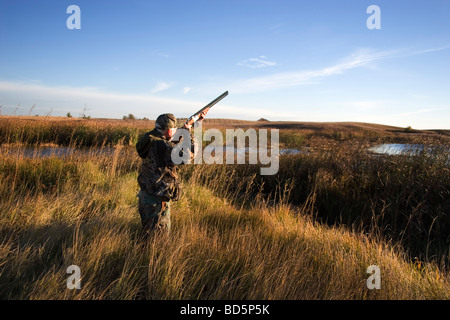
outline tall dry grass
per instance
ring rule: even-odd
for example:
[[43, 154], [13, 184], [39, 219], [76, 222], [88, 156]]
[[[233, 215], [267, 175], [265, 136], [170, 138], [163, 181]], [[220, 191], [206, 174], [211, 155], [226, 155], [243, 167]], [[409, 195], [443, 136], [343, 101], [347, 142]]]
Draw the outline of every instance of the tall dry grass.
[[[144, 243], [140, 237], [140, 223], [137, 211], [137, 192], [136, 173], [139, 162], [133, 149], [119, 148], [114, 155], [94, 153], [90, 155], [75, 152], [63, 160], [55, 157], [45, 159], [6, 155], [0, 156], [1, 179], [0, 226], [0, 298], [5, 299], [449, 299], [450, 285], [448, 275], [433, 264], [414, 264], [408, 261], [400, 248], [360, 233], [353, 233], [343, 228], [325, 226], [312, 219], [310, 204], [295, 208], [290, 206], [284, 194], [269, 203], [265, 194], [255, 194], [252, 187], [238, 193], [235, 187], [223, 188], [225, 174], [217, 181], [212, 176], [206, 185], [202, 174], [204, 167], [192, 166], [184, 181], [184, 197], [172, 207], [173, 227], [169, 237], [156, 237]], [[381, 270], [381, 290], [369, 290], [366, 285], [368, 265], [378, 265]], [[67, 269], [72, 264], [81, 268], [81, 290], [70, 290], [66, 287]], [[253, 176], [242, 177], [241, 186], [251, 186], [256, 182]]]
[[[172, 206], [172, 230], [169, 237], [156, 237], [144, 243], [140, 236], [141, 227], [137, 207], [137, 173], [140, 160], [122, 136], [108, 144], [98, 138], [94, 139], [105, 152], [98, 152], [98, 148], [77, 149], [79, 139], [72, 135], [68, 144], [71, 151], [61, 157], [9, 152], [0, 154], [0, 298], [5, 299], [449, 299], [450, 285], [449, 273], [432, 261], [420, 258], [414, 262], [397, 242], [386, 240], [382, 234], [321, 223], [319, 213], [344, 209], [349, 203], [354, 213], [367, 194], [371, 196], [390, 196], [404, 204], [420, 198], [408, 198], [406, 190], [420, 192], [424, 186], [431, 186], [427, 194], [445, 195], [447, 176], [440, 171], [442, 167], [421, 163], [371, 161], [361, 154], [346, 158], [344, 149], [339, 153], [333, 147], [334, 137], [324, 152], [281, 159], [279, 176], [262, 180], [253, 166], [186, 166], [182, 169], [184, 196]], [[69, 290], [66, 285], [67, 269], [72, 264], [81, 268], [81, 290]], [[367, 269], [372, 264], [381, 268], [381, 290], [369, 290], [366, 285]], [[292, 139], [286, 138], [286, 143], [312, 144], [322, 137], [299, 134]], [[31, 140], [33, 144], [59, 142], [50, 138]], [[11, 143], [13, 134], [6, 133], [2, 141]], [[20, 132], [33, 132], [33, 126], [28, 129], [16, 129]], [[87, 128], [96, 135], [100, 129]], [[335, 198], [340, 189], [342, 198]]]
[[[424, 153], [415, 156], [379, 157], [368, 155], [365, 146], [353, 148], [342, 146], [338, 146], [326, 151], [280, 158], [280, 171], [274, 176], [257, 176], [257, 185], [263, 185], [262, 192], [273, 197], [279, 185], [293, 185], [289, 198], [290, 204], [301, 205], [307, 201], [311, 194], [316, 194], [314, 206], [314, 216], [323, 223], [345, 225], [357, 231], [379, 234], [395, 242], [400, 241], [409, 251], [411, 258], [417, 257], [422, 260], [435, 260], [444, 268], [448, 268], [450, 261], [450, 172], [448, 151], [441, 150], [432, 155]], [[255, 175], [259, 170], [259, 166], [238, 166], [236, 174], [242, 176]]]
[[1, 123], [0, 130], [0, 144], [9, 144], [38, 145], [44, 143], [50, 143], [62, 146], [69, 146], [88, 147], [105, 145], [112, 146], [119, 144], [133, 145], [137, 142], [138, 136], [150, 128], [154, 122], [145, 120], [127, 121], [123, 120], [119, 121], [92, 120], [63, 118], [57, 121], [53, 119], [46, 119], [20, 118], [22, 117], [8, 118], [0, 118]]

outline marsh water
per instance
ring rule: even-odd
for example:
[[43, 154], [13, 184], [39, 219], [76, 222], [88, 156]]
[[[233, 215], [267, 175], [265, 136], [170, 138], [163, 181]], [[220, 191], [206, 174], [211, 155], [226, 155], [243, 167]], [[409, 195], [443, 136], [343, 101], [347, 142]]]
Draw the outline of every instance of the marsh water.
[[[28, 158], [42, 158], [55, 156], [64, 158], [76, 155], [107, 155], [105, 156], [112, 155], [118, 150], [113, 147], [85, 148], [77, 148], [60, 146], [44, 147], [31, 147], [16, 146], [12, 147], [0, 147], [0, 152], [3, 154], [18, 155]], [[372, 154], [378, 155], [405, 156], [413, 156], [423, 154], [446, 154], [450, 156], [450, 147], [441, 146], [439, 147], [431, 147], [418, 144], [382, 144], [369, 148], [368, 151]], [[237, 148], [233, 146], [224, 146], [223, 153], [233, 151], [237, 154], [258, 153], [258, 149], [249, 147], [241, 148]], [[292, 148], [280, 149], [280, 155], [285, 156], [303, 154], [307, 154], [309, 151]]]
[[[77, 148], [60, 146], [44, 147], [33, 147], [15, 146], [13, 147], [0, 147], [0, 151], [2, 154], [15, 155], [19, 155], [26, 158], [45, 158], [54, 156], [63, 158], [78, 155], [90, 155], [94, 156], [99, 155], [112, 155], [118, 150], [113, 147], [85, 148]], [[233, 151], [237, 154], [257, 153], [259, 151], [255, 148], [238, 148], [227, 146], [223, 149], [223, 153]], [[296, 149], [280, 149], [280, 155], [293, 155], [307, 153], [307, 151]]]
[[382, 144], [369, 148], [368, 151], [376, 154], [395, 155], [400, 155], [413, 156], [423, 154], [431, 155], [436, 154], [450, 154], [450, 146], [426, 146], [419, 144]]
[[375, 146], [368, 149], [370, 152], [378, 154], [395, 155], [418, 155], [425, 151], [426, 152], [432, 152], [432, 149], [419, 144], [380, 144], [382, 145]]
[[91, 148], [58, 147], [14, 147], [1, 147], [0, 149], [2, 154], [15, 155], [21, 156], [25, 158], [45, 158], [54, 156], [63, 158], [78, 155], [113, 155], [116, 149], [111, 147]]
[[382, 155], [393, 156], [403, 156], [407, 157], [424, 156], [430, 159], [436, 160], [441, 159], [446, 165], [450, 165], [450, 146], [426, 146], [419, 144], [382, 144], [369, 148], [368, 151], [372, 154], [378, 156], [384, 156]]

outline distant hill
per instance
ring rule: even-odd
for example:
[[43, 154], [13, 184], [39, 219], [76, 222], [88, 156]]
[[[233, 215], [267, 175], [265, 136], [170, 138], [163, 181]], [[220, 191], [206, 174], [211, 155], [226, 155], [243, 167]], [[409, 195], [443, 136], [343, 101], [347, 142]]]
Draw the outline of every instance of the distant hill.
[[[221, 128], [234, 128], [238, 127], [245, 128], [264, 128], [285, 129], [296, 130], [294, 129], [307, 130], [336, 130], [343, 131], [362, 130], [392, 133], [435, 133], [450, 136], [450, 130], [444, 129], [433, 129], [423, 130], [372, 123], [358, 122], [314, 122], [292, 121], [272, 121], [262, 118], [256, 121], [233, 119], [211, 118], [204, 119], [204, 128], [210, 128], [214, 127]], [[154, 123], [154, 119], [148, 120], [130, 120], [116, 119], [98, 118], [84, 119], [76, 117], [60, 117], [38, 116], [9, 116], [1, 115], [0, 121], [5, 120], [34, 121], [47, 121], [70, 122], [79, 121], [89, 123], [97, 123], [103, 125], [120, 125], [125, 123], [132, 124], [137, 127], [151, 127]], [[186, 118], [178, 118], [180, 123], [184, 122]]]

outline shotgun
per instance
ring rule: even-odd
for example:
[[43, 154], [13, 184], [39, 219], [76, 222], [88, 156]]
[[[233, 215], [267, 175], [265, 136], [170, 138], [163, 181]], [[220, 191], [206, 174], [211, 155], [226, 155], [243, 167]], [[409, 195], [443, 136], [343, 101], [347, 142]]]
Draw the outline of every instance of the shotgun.
[[228, 90], [221, 95], [209, 103], [204, 107], [188, 118], [188, 119], [185, 124], [185, 126], [189, 127], [192, 126], [193, 123], [198, 120], [199, 116], [204, 112], [207, 113], [211, 107], [217, 103], [228, 95]]

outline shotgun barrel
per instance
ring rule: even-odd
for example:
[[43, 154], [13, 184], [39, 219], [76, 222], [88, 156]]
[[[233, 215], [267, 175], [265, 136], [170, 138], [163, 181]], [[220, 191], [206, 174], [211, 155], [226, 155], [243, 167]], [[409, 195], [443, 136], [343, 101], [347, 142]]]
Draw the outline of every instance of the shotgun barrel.
[[186, 125], [189, 127], [196, 121], [197, 121], [201, 113], [206, 112], [204, 111], [208, 112], [210, 108], [228, 95], [228, 91], [226, 91], [218, 97], [209, 103], [204, 107], [188, 118], [188, 119], [185, 124]]

